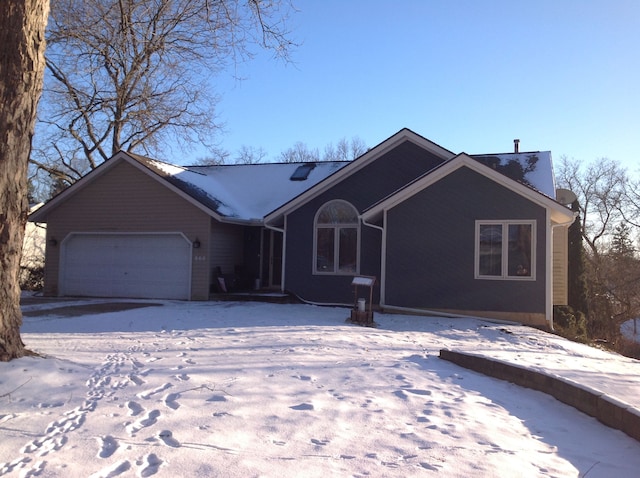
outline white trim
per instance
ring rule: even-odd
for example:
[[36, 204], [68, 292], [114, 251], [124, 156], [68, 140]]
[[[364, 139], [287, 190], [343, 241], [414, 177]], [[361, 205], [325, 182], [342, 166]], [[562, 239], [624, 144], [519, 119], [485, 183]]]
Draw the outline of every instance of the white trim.
[[281, 270], [281, 284], [280, 288], [281, 292], [285, 292], [286, 266], [285, 268], [286, 262], [286, 256], [287, 246], [286, 248], [287, 240], [287, 227], [288, 217], [284, 217], [284, 228], [282, 238], [282, 247]]
[[[272, 264], [273, 238], [273, 232], [280, 232], [282, 235], [281, 268], [281, 272], [280, 291], [284, 293], [285, 287], [285, 276], [286, 242], [286, 223], [287, 219], [285, 216], [285, 228], [278, 228], [274, 226], [270, 226], [265, 224], [265, 228], [271, 231], [272, 234], [270, 238], [269, 277], [269, 282], [268, 286], [271, 286], [273, 265]], [[262, 264], [262, 258], [261, 261]]]
[[30, 221], [35, 222], [47, 222], [46, 217], [48, 211], [55, 208], [60, 203], [66, 201], [67, 198], [74, 195], [110, 169], [121, 160], [125, 160], [130, 157], [125, 153], [120, 151], [108, 160], [104, 162], [64, 190], [45, 203], [42, 207], [30, 215]]
[[[360, 268], [360, 248], [361, 237], [360, 218], [357, 208], [347, 201], [340, 199], [333, 199], [325, 203], [319, 207], [314, 216], [313, 227], [312, 270], [312, 275], [337, 276], [349, 276], [359, 274]], [[334, 270], [325, 272], [317, 270], [317, 233], [319, 228], [328, 229], [332, 229], [334, 237], [334, 246], [333, 257]], [[340, 243], [340, 230], [345, 229], [353, 229], [356, 228], [356, 267], [355, 271], [339, 271]], [[343, 223], [324, 225], [318, 226], [318, 217], [322, 210], [333, 203], [340, 203], [345, 205], [353, 210], [356, 220], [352, 223]]]
[[[537, 224], [536, 220], [517, 219], [511, 220], [502, 220], [498, 219], [492, 220], [483, 220], [475, 220], [474, 257], [474, 279], [479, 280], [497, 280], [520, 281], [536, 281], [536, 263], [537, 239], [536, 241]], [[530, 265], [531, 271], [530, 275], [524, 276], [513, 276], [508, 274], [509, 263], [508, 262], [508, 248], [509, 244], [508, 233], [508, 229], [510, 225], [531, 225], [531, 263]], [[501, 235], [503, 240], [501, 242], [501, 276], [480, 275], [480, 227], [483, 225], [498, 225], [502, 227]], [[504, 240], [505, 236], [508, 239]]]
[[192, 197], [166, 180], [160, 175], [134, 158], [127, 154], [125, 158], [126, 162], [130, 164], [160, 184], [176, 194], [194, 206], [220, 222], [228, 222], [240, 224], [244, 224], [247, 222], [229, 221], [227, 217], [222, 216], [205, 206], [203, 204]]
[[264, 223], [274, 222], [279, 217], [288, 214], [302, 205], [326, 191], [347, 177], [362, 169], [396, 147], [401, 143], [407, 140], [412, 142], [427, 151], [445, 160], [453, 158], [455, 154], [408, 129], [404, 128], [394, 135], [384, 141], [336, 172], [305, 191], [295, 198], [271, 212], [264, 217]]
[[58, 279], [59, 296], [63, 296], [68, 292], [64, 290], [66, 284], [64, 279], [66, 270], [67, 246], [68, 242], [74, 237], [83, 236], [109, 236], [113, 237], [134, 236], [180, 236], [189, 245], [190, 255], [190, 259], [188, 263], [188, 276], [187, 280], [188, 296], [186, 300], [191, 300], [193, 292], [193, 243], [183, 232], [177, 231], [147, 231], [113, 232], [96, 232], [86, 231], [76, 232], [75, 231], [67, 234], [60, 243]]
[[386, 222], [383, 222], [383, 226], [378, 226], [374, 224], [366, 222], [366, 220], [361, 216], [359, 218], [363, 225], [377, 230], [381, 232], [381, 238], [380, 265], [381, 265], [379, 282], [380, 286], [379, 305], [383, 307], [385, 296], [386, 274], [386, 259], [385, 255], [386, 249], [386, 230], [384, 226]]
[[553, 226], [550, 217], [549, 211], [547, 211], [546, 217], [547, 225], [545, 237], [546, 247], [546, 262], [545, 266], [546, 270], [545, 305], [545, 314], [548, 326], [551, 331], [554, 331], [553, 320]]
[[552, 224], [548, 212], [547, 215], [547, 229], [546, 242], [548, 250], [546, 267], [547, 271], [547, 287], [545, 293], [545, 309], [547, 322], [550, 330], [554, 331], [553, 310], [553, 259], [553, 230], [557, 227], [569, 227], [575, 220], [579, 212], [573, 212], [573, 216], [571, 220], [561, 223]]
[[388, 211], [384, 211], [383, 220], [383, 232], [381, 244], [381, 262], [380, 295], [380, 306], [383, 307], [386, 303], [386, 274], [387, 266], [386, 268], [387, 250], [387, 217]]
[[465, 154], [465, 152], [457, 156], [437, 167], [411, 183], [392, 194], [369, 209], [362, 214], [366, 220], [371, 220], [383, 211], [394, 207], [462, 167], [466, 167], [490, 179], [506, 188], [551, 211], [551, 219], [555, 222], [566, 222], [573, 214], [568, 208], [558, 203], [554, 200], [525, 185], [513, 180], [502, 174], [484, 165]]
[[239, 225], [259, 226], [263, 224], [263, 220], [247, 220], [223, 216], [206, 206], [166, 180], [162, 176], [145, 165], [126, 152], [120, 151], [81, 178], [68, 188], [49, 201], [41, 208], [32, 214], [33, 217], [32, 222], [46, 222], [46, 216], [48, 212], [56, 207], [60, 203], [65, 201], [89, 185], [98, 178], [123, 161], [134, 167], [154, 180], [211, 217], [220, 222]]

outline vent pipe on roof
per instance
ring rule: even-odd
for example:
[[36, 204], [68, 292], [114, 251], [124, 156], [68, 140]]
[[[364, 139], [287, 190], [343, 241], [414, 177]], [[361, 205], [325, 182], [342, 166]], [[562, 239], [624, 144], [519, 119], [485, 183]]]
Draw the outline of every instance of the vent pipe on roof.
[[519, 139], [515, 139], [513, 140], [514, 144], [514, 153], [519, 153], [519, 144], [520, 140]]

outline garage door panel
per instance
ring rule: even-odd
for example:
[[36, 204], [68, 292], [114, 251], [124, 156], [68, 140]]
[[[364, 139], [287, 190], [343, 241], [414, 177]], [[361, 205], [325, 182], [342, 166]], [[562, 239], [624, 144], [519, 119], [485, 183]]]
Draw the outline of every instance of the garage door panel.
[[75, 234], [65, 241], [60, 283], [63, 295], [108, 297], [190, 299], [191, 256], [191, 244], [180, 234]]

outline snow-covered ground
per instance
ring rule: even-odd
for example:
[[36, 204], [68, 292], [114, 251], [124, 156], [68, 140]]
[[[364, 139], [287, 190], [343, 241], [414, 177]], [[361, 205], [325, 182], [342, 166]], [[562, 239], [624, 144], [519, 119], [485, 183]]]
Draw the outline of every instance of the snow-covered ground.
[[[377, 329], [345, 324], [348, 310], [304, 305], [163, 301], [146, 308], [82, 316], [56, 316], [54, 309], [38, 317], [25, 317], [22, 336], [27, 346], [48, 358], [25, 358], [0, 365], [0, 476], [85, 477], [395, 477], [424, 476], [457, 477], [637, 477], [640, 469], [640, 443], [544, 394], [475, 373], [438, 358], [440, 348], [473, 352], [566, 376], [640, 407], [640, 363], [532, 329], [469, 319], [450, 319], [376, 314]], [[24, 306], [25, 312], [41, 306]]]

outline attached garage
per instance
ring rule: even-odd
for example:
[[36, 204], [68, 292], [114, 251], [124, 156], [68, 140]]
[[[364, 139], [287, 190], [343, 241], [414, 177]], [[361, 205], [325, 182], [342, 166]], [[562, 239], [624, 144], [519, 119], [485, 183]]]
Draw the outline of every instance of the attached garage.
[[190, 300], [191, 277], [191, 244], [182, 233], [115, 233], [111, 234], [75, 233], [68, 236], [61, 244], [61, 262], [59, 283], [61, 295], [70, 296], [144, 298], [156, 298]]

